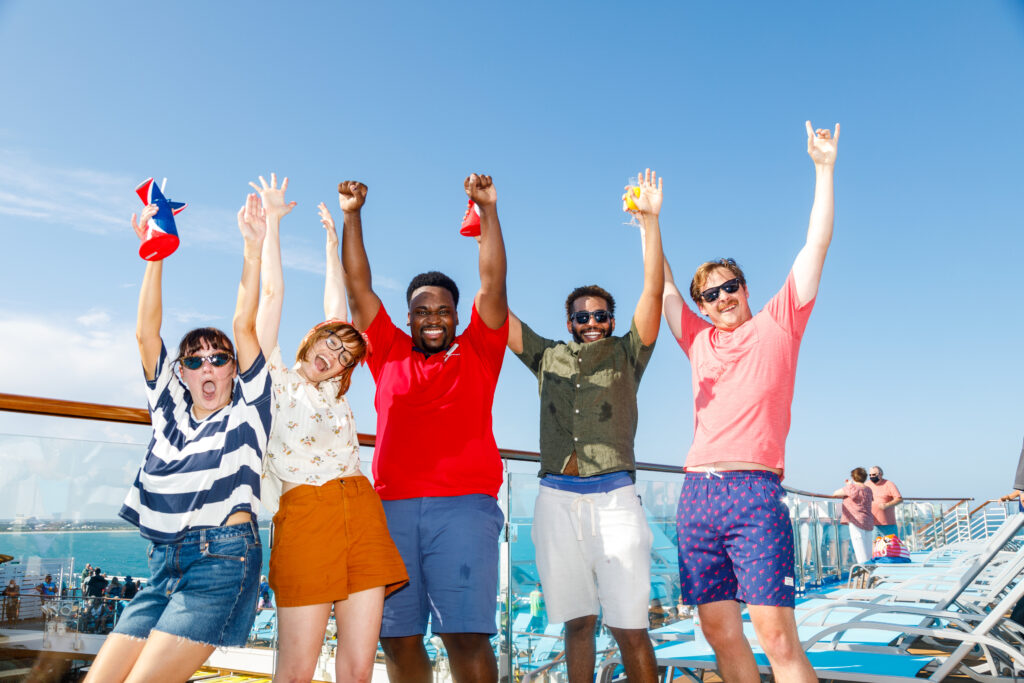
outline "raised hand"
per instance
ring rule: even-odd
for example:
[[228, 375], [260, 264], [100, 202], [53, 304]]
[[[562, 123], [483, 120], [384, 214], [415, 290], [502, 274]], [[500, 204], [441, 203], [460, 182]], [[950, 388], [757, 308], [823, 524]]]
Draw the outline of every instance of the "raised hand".
[[150, 219], [158, 212], [158, 208], [156, 204], [149, 204], [144, 209], [140, 218], [137, 220], [137, 216], [134, 212], [131, 217], [131, 224], [136, 234], [141, 240], [145, 240], [146, 227]]
[[[653, 216], [659, 216], [662, 200], [662, 179], [657, 177], [655, 172], [648, 169], [642, 174], [638, 174], [636, 186], [640, 189], [640, 196], [632, 195], [632, 202], [637, 207], [635, 211], [631, 210], [625, 201], [627, 195], [623, 194], [623, 210], [627, 212]], [[630, 186], [626, 186], [626, 191], [630, 192]]]
[[238, 228], [246, 242], [262, 242], [266, 235], [267, 230], [264, 209], [261, 205], [260, 197], [255, 192], [247, 195], [246, 201], [240, 209], [237, 215]]
[[325, 230], [327, 238], [327, 246], [336, 248], [338, 244], [338, 238], [334, 221], [332, 216], [324, 203], [322, 201], [318, 206], [318, 208], [321, 224]]
[[807, 145], [808, 154], [816, 165], [823, 165], [830, 166], [835, 164], [837, 153], [837, 145], [840, 132], [840, 124], [836, 123], [834, 135], [829, 129], [813, 129], [810, 121], [806, 121], [805, 125], [808, 138]]
[[258, 192], [262, 202], [267, 219], [279, 219], [291, 211], [296, 206], [296, 202], [285, 202], [285, 194], [288, 184], [288, 177], [284, 178], [280, 187], [277, 187], [276, 173], [271, 173], [271, 181], [269, 186], [263, 177], [259, 175], [260, 186], [250, 181], [249, 185]]
[[344, 181], [338, 184], [339, 200], [339, 204], [342, 211], [348, 213], [356, 212], [360, 210], [365, 202], [368, 190], [366, 185], [358, 181]]
[[467, 177], [464, 182], [464, 186], [467, 196], [476, 204], [482, 206], [492, 206], [496, 204], [496, 189], [493, 183], [492, 177], [487, 175], [479, 175], [474, 173]]

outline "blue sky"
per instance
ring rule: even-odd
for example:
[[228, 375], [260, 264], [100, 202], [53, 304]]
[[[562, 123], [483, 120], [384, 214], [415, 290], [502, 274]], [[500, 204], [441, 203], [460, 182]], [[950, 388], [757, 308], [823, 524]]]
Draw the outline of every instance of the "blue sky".
[[[473, 170], [494, 175], [509, 261], [511, 308], [543, 335], [564, 338], [563, 298], [575, 285], [597, 282], [616, 294], [623, 329], [641, 288], [640, 239], [625, 223], [618, 199], [625, 176], [649, 166], [666, 178], [662, 222], [666, 252], [681, 281], [703, 260], [729, 254], [745, 266], [755, 309], [779, 289], [805, 236], [814, 172], [805, 151], [804, 119], [822, 127], [841, 121], [835, 237], [801, 355], [787, 456], [787, 484], [816, 491], [834, 490], [853, 466], [881, 464], [908, 496], [997, 495], [1008, 489], [1022, 438], [1020, 284], [1024, 94], [1024, 2], [785, 3], [292, 3], [48, 3], [0, 1], [0, 237], [0, 391], [143, 406], [133, 331], [141, 263], [127, 217], [141, 207], [132, 189], [147, 176], [168, 177], [167, 195], [191, 205], [178, 219], [183, 245], [165, 266], [165, 338], [171, 344], [197, 324], [230, 325], [242, 249], [233, 217], [253, 178], [271, 171], [291, 177], [290, 197], [300, 204], [282, 227], [287, 288], [281, 337], [286, 356], [322, 314], [322, 235], [314, 207], [322, 200], [334, 208], [337, 181], [357, 177], [371, 187], [363, 222], [377, 290], [390, 311], [401, 314], [407, 280], [420, 270], [442, 269], [464, 290], [463, 321], [477, 283], [476, 246], [456, 232], [465, 203], [461, 179]], [[643, 461], [681, 464], [693, 435], [689, 364], [664, 327], [641, 391], [638, 454]], [[495, 402], [495, 433], [502, 447], [537, 449], [536, 381], [508, 355]], [[372, 378], [361, 368], [349, 394], [361, 431], [374, 431]], [[62, 434], [143, 441], [133, 430], [62, 425]], [[0, 432], [47, 432], [47, 421], [1, 416]]]

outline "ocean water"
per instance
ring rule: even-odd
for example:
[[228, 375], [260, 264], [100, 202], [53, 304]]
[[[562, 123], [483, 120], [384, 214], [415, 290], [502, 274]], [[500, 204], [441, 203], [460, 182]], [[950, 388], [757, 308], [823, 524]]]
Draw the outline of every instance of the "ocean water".
[[[147, 578], [149, 574], [147, 559], [148, 542], [135, 531], [100, 531], [94, 532], [40, 533], [25, 532], [13, 533], [0, 533], [0, 554], [10, 555], [25, 564], [32, 556], [47, 559], [63, 559], [74, 558], [75, 572], [79, 571], [88, 563], [99, 567], [108, 575], [130, 575], [137, 578]], [[263, 545], [264, 574], [269, 569], [269, 530], [261, 529], [260, 533]]]

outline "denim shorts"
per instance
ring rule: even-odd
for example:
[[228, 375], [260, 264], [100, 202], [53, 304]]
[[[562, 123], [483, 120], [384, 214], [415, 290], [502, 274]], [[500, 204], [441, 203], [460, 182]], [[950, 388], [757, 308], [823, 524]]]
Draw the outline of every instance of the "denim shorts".
[[795, 598], [793, 534], [788, 509], [782, 500], [784, 493], [778, 475], [766, 471], [752, 470], [715, 473], [687, 472], [683, 483], [677, 514], [678, 547], [682, 603], [696, 605], [725, 600], [734, 600], [753, 605], [793, 607]]
[[450, 497], [431, 497], [382, 501], [390, 534], [402, 557], [408, 572], [409, 584], [388, 596], [384, 603], [381, 637], [403, 637], [425, 633], [429, 614], [433, 633], [474, 633], [495, 634], [499, 560], [499, 536], [504, 524], [504, 516], [495, 498], [481, 493]]
[[198, 643], [217, 646], [241, 646], [245, 644], [256, 615], [258, 585], [262, 567], [262, 550], [256, 524], [252, 521], [241, 524], [189, 531], [178, 543], [150, 545], [149, 552], [150, 583], [134, 597], [117, 622], [113, 632], [145, 640], [153, 630], [173, 635]]

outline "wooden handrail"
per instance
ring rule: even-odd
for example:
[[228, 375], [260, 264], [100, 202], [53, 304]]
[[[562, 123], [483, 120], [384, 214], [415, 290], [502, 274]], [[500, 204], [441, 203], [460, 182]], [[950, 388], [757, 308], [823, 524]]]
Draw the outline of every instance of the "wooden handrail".
[[150, 418], [147, 410], [143, 409], [33, 397], [12, 394], [0, 393], [0, 410], [4, 411], [71, 418], [90, 419], [133, 424], [150, 424]]
[[[150, 424], [149, 412], [145, 409], [44, 398], [12, 394], [0, 393], [0, 411], [114, 422], [144, 425]], [[540, 461], [539, 452], [499, 448], [500, 455], [508, 460], [536, 463]], [[682, 474], [684, 469], [680, 466], [641, 462], [636, 462], [637, 469], [645, 471], [673, 474]], [[369, 433], [358, 433], [359, 446], [374, 447], [376, 442], [376, 435]], [[787, 486], [786, 490], [793, 494], [812, 496], [832, 499], [833, 495], [801, 491]], [[969, 500], [974, 499], [946, 498], [904, 498], [904, 501], [924, 500], [928, 501]]]

